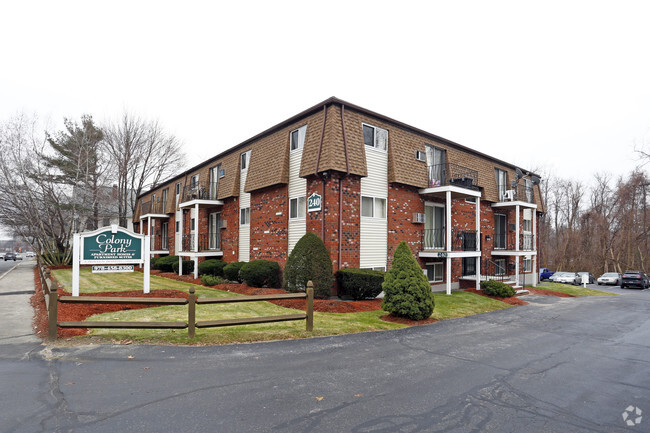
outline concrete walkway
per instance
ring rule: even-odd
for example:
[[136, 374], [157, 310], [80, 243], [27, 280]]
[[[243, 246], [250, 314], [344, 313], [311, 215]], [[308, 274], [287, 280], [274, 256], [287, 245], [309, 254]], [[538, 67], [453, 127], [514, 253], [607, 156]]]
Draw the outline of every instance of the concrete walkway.
[[0, 345], [9, 345], [26, 344], [30, 346], [39, 345], [43, 342], [35, 336], [32, 328], [33, 310], [30, 304], [30, 298], [35, 291], [33, 271], [36, 262], [32, 259], [19, 262], [0, 276]]

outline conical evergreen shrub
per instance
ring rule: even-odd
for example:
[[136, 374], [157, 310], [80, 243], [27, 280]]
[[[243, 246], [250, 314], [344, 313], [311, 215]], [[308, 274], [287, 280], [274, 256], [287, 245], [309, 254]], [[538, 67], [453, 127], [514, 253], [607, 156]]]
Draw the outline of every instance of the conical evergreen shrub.
[[382, 302], [382, 309], [396, 316], [403, 317], [413, 320], [422, 320], [430, 317], [434, 309], [434, 299], [432, 291], [427, 279], [410, 250], [406, 242], [402, 241], [395, 251], [392, 267], [386, 274], [382, 286], [384, 293], [384, 298]]
[[332, 262], [323, 241], [314, 233], [308, 232], [298, 241], [290, 254], [284, 269], [284, 288], [291, 292], [305, 291], [308, 280], [313, 281], [314, 287], [314, 296], [317, 298], [328, 298], [333, 284]]

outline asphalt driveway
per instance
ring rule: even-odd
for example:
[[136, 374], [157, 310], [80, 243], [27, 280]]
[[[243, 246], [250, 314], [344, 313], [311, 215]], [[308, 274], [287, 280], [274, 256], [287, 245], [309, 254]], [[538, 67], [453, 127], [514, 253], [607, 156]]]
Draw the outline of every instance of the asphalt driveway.
[[[580, 298], [529, 297], [530, 305], [402, 330], [303, 340], [215, 347], [100, 346], [45, 348], [37, 358], [33, 354], [21, 362], [32, 368], [32, 382], [23, 393], [24, 404], [15, 404], [0, 414], [0, 431], [95, 432], [135, 431], [144, 432], [184, 431], [201, 432], [396, 432], [483, 432], [610, 432], [650, 431], [650, 291], [624, 291], [621, 296]], [[622, 416], [629, 405], [647, 414]]]

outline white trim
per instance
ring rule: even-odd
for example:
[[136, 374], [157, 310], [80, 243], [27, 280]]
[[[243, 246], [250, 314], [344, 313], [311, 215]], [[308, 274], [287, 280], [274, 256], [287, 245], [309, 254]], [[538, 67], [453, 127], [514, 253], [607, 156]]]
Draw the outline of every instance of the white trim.
[[[362, 134], [364, 146], [367, 148], [370, 148], [382, 153], [387, 153], [388, 149], [388, 135], [389, 131], [386, 129], [379, 127], [363, 122], [362, 123]], [[365, 137], [363, 137], [363, 127], [365, 126], [372, 128], [373, 128], [374, 132], [373, 142], [373, 146], [368, 146], [370, 145], [365, 144]], [[386, 131], [386, 149], [379, 149], [377, 146], [377, 132], [378, 128], [380, 130]]]
[[463, 196], [481, 197], [481, 192], [469, 189], [463, 188], [457, 186], [447, 185], [448, 186], [431, 187], [427, 188], [423, 188], [418, 190], [419, 194], [427, 194], [452, 192]]

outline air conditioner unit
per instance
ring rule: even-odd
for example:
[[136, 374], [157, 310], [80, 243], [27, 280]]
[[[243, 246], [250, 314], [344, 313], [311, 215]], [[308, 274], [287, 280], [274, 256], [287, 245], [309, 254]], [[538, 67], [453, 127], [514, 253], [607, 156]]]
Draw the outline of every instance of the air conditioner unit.
[[413, 213], [412, 223], [424, 224], [425, 222], [425, 214], [423, 213]]
[[416, 160], [424, 162], [426, 162], [426, 153], [418, 150], [415, 151], [415, 156]]
[[227, 228], [227, 221], [225, 220], [219, 220], [219, 228]]
[[514, 201], [515, 194], [515, 190], [511, 189], [510, 190], [506, 190], [503, 195], [504, 202], [505, 201]]

